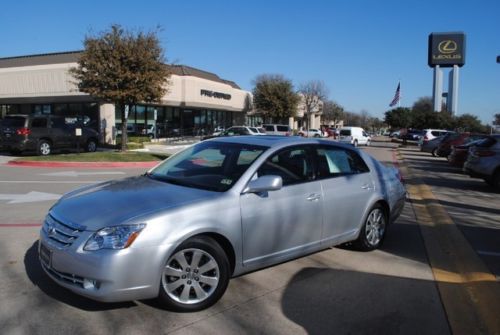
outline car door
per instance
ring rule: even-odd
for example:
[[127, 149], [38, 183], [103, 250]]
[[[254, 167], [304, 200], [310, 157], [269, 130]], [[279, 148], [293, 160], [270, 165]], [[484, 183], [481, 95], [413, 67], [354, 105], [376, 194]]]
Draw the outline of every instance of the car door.
[[280, 190], [267, 192], [259, 194], [241, 194], [241, 201], [243, 261], [245, 266], [261, 266], [270, 264], [312, 251], [320, 245], [322, 222], [322, 205], [321, 186], [320, 182], [313, 180], [313, 168], [311, 162], [310, 152], [307, 146], [294, 146], [280, 151], [270, 156], [258, 169], [254, 178], [266, 175], [280, 175], [283, 180], [283, 186]]
[[349, 236], [356, 232], [360, 227], [364, 218], [364, 214], [374, 191], [374, 185], [367, 165], [356, 151], [345, 148], [333, 146], [323, 146], [315, 149], [316, 167], [317, 165], [316, 177], [321, 183], [324, 200], [323, 203], [323, 239], [325, 244], [332, 245], [342, 242]]
[[51, 135], [53, 142], [54, 147], [61, 148], [66, 148], [76, 146], [76, 144], [74, 141], [74, 136], [70, 128], [66, 124], [64, 119], [59, 117], [51, 118], [51, 124], [50, 128]]

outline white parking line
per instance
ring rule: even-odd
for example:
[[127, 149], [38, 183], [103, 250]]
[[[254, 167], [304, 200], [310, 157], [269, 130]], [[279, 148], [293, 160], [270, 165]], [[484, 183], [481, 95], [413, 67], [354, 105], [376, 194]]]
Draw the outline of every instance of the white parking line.
[[490, 256], [500, 257], [500, 252], [493, 252], [477, 250], [477, 252], [479, 255]]

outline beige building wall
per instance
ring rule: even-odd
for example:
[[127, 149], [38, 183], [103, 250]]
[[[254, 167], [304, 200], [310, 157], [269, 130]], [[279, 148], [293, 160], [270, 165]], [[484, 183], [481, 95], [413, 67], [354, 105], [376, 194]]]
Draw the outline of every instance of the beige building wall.
[[68, 72], [70, 68], [76, 66], [76, 63], [68, 63], [64, 64], [57, 64], [30, 66], [6, 68], [0, 68], [0, 98], [48, 97], [59, 96], [82, 96], [87, 95], [78, 91], [77, 87]]

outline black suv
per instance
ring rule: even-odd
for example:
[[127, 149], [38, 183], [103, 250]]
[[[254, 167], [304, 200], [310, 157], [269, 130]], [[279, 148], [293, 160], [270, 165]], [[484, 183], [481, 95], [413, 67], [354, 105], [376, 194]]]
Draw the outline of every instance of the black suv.
[[[0, 123], [0, 145], [4, 149], [16, 154], [25, 151], [36, 151], [38, 155], [49, 155], [53, 149], [76, 149], [78, 146], [88, 152], [92, 152], [96, 151], [98, 140], [98, 133], [94, 130], [76, 123], [69, 125], [64, 117], [51, 116], [11, 115], [7, 115]], [[81, 128], [81, 136], [77, 136], [77, 128]]]

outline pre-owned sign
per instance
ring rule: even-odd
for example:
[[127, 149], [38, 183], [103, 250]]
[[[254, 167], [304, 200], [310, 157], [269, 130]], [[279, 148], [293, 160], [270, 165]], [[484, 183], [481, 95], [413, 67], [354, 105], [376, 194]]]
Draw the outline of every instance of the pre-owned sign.
[[463, 66], [465, 63], [465, 34], [460, 32], [455, 33], [431, 33], [429, 36], [428, 59], [428, 65], [431, 67], [438, 65], [442, 67], [451, 67], [454, 65]]

